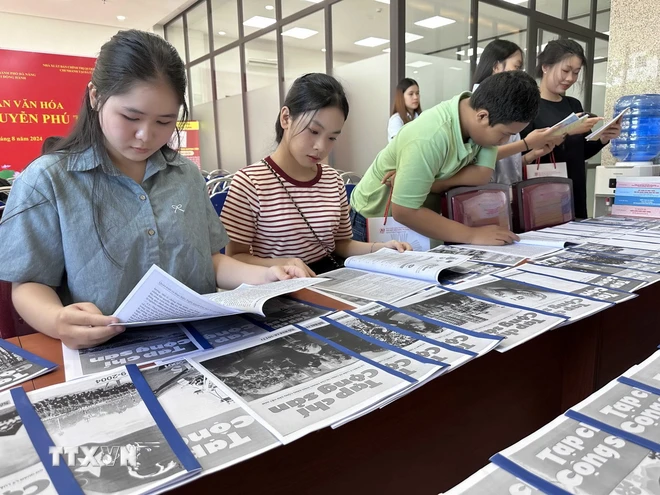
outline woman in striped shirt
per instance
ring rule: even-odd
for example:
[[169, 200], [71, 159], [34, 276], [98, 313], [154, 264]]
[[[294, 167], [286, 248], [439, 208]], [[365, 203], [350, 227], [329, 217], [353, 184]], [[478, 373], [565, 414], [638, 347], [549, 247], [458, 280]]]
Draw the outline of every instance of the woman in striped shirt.
[[352, 233], [345, 187], [337, 171], [320, 162], [328, 156], [340, 133], [349, 111], [348, 103], [342, 86], [332, 77], [324, 74], [315, 73], [302, 76], [295, 81], [289, 92], [276, 122], [277, 149], [270, 156], [237, 172], [233, 178], [221, 217], [230, 238], [226, 253], [241, 261], [264, 266], [287, 265], [302, 266], [310, 276], [338, 268], [345, 257], [370, 253], [384, 247], [402, 251], [412, 249], [409, 244], [396, 241], [385, 243], [365, 243], [352, 240]]

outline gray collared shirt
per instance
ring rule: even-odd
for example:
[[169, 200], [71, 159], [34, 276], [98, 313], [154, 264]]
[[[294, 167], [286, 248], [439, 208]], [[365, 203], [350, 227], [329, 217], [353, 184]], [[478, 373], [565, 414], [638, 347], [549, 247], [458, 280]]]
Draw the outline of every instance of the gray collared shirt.
[[30, 164], [14, 183], [0, 225], [0, 246], [3, 256], [0, 266], [0, 280], [15, 282], [35, 282], [56, 287], [65, 305], [74, 302], [93, 302], [105, 314], [112, 314], [151, 266], [155, 264], [198, 293], [212, 293], [216, 287], [212, 256], [226, 245], [228, 238], [206, 192], [204, 180], [194, 164], [178, 155], [169, 163], [160, 150], [149, 158], [143, 183], [139, 184], [121, 173], [112, 163], [104, 150], [98, 154], [90, 149], [78, 155], [51, 154], [41, 157]]

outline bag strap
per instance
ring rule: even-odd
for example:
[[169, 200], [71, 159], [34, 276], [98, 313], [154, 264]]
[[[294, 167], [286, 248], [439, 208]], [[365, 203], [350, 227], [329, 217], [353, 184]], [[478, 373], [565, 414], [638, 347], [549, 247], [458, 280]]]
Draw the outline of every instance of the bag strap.
[[388, 217], [389, 211], [391, 205], [393, 192], [393, 188], [394, 187], [390, 186], [390, 191], [388, 197], [388, 201], [387, 201], [385, 210], [384, 215], [383, 225], [386, 225]]
[[310, 224], [288, 190], [282, 179], [268, 162], [264, 158], [260, 161], [268, 167], [268, 168], [280, 184], [294, 206], [316, 240], [336, 268], [341, 268], [341, 266], [333, 255], [331, 251], [322, 241]]

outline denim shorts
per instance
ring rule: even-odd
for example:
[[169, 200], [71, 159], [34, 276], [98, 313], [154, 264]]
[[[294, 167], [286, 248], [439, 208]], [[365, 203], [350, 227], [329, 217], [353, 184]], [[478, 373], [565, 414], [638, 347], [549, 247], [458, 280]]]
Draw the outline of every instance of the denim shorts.
[[366, 218], [351, 208], [350, 214], [350, 219], [352, 227], [353, 235], [353, 240], [364, 242], [367, 242], [367, 222]]

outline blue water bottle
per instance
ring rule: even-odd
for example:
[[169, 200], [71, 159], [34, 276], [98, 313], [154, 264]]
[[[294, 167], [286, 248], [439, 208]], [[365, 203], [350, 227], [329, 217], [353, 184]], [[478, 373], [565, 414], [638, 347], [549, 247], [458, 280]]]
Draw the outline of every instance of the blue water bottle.
[[620, 162], [626, 162], [627, 165], [638, 164], [646, 165], [660, 154], [660, 94], [643, 94], [639, 95], [630, 95], [622, 97], [616, 102], [614, 109], [615, 116], [629, 106], [631, 110], [622, 117], [622, 129], [620, 137], [611, 141], [611, 153]]

